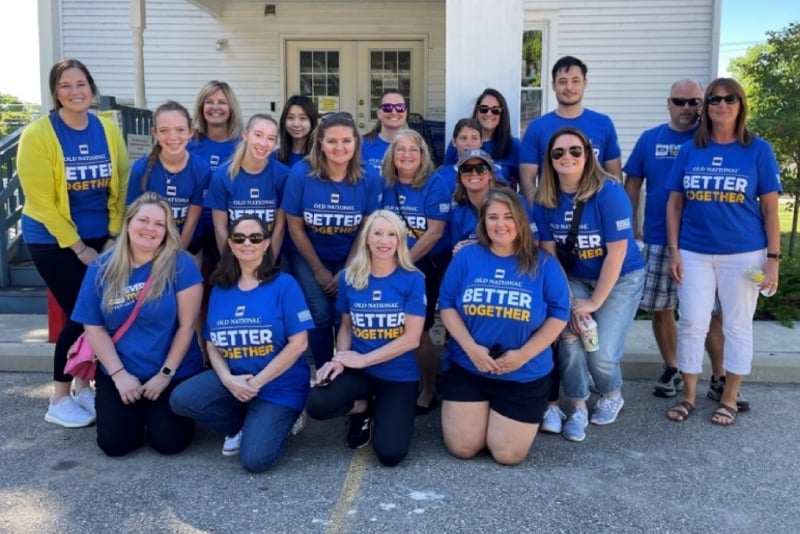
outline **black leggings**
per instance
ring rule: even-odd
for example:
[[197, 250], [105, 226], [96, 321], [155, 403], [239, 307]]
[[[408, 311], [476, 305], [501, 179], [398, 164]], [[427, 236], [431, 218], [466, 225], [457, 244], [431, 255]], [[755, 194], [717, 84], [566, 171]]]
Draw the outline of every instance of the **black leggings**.
[[106, 455], [113, 457], [122, 456], [142, 446], [146, 438], [149, 443], [157, 452], [167, 455], [181, 452], [189, 445], [194, 435], [195, 424], [194, 420], [176, 415], [172, 410], [169, 403], [171, 392], [183, 381], [173, 379], [156, 401], [142, 399], [131, 404], [124, 404], [112, 379], [100, 371], [95, 376], [96, 394], [96, 410], [97, 444]]
[[[54, 353], [54, 360], [53, 379], [57, 382], [70, 382], [73, 378], [64, 372], [68, 349], [83, 332], [83, 325], [72, 321], [70, 317], [73, 311], [87, 267], [70, 248], [62, 248], [56, 244], [28, 244], [32, 259], [38, 272], [59, 305], [68, 318], [56, 341]], [[100, 252], [108, 237], [83, 239], [86, 245]]]
[[345, 369], [343, 373], [327, 386], [313, 388], [308, 398], [306, 410], [310, 417], [320, 420], [346, 415], [352, 408], [355, 401], [372, 399], [371, 404], [374, 418], [373, 449], [379, 461], [385, 466], [394, 466], [405, 458], [409, 450], [414, 428], [418, 390], [418, 382], [400, 382], [378, 379], [361, 370]]
[[561, 381], [558, 359], [558, 348], [559, 344], [557, 339], [551, 346], [554, 363], [554, 367], [550, 374], [550, 388], [548, 398], [549, 403], [554, 403], [559, 401]]

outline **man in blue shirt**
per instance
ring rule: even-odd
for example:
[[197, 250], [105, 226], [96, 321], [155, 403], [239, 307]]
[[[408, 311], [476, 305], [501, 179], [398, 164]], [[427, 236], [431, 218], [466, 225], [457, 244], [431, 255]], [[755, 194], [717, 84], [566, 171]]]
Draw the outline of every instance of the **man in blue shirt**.
[[[698, 126], [698, 120], [703, 98], [703, 88], [694, 80], [684, 79], [673, 83], [667, 103], [670, 120], [641, 134], [624, 168], [626, 177], [625, 188], [630, 198], [635, 218], [634, 228], [639, 229], [639, 202], [642, 184], [647, 181], [644, 211], [643, 235], [637, 231], [636, 237], [644, 240], [643, 254], [647, 263], [647, 274], [640, 309], [653, 313], [652, 325], [654, 336], [664, 361], [664, 371], [654, 385], [653, 395], [672, 398], [683, 389], [683, 380], [677, 368], [677, 327], [675, 319], [675, 310], [677, 306], [677, 285], [668, 274], [669, 258], [666, 234], [666, 206], [669, 192], [666, 188], [666, 181], [681, 145], [693, 138]], [[714, 399], [715, 387], [722, 391], [721, 380], [725, 373], [723, 366], [723, 338], [721, 318], [716, 305], [706, 342], [706, 349], [710, 356], [712, 368], [712, 381], [708, 395]]]
[[536, 180], [551, 137], [558, 130], [564, 127], [575, 127], [582, 131], [590, 141], [595, 155], [608, 174], [621, 178], [621, 152], [614, 124], [608, 116], [583, 107], [582, 100], [587, 83], [588, 67], [578, 57], [566, 56], [559, 59], [552, 69], [552, 85], [558, 104], [557, 108], [530, 123], [521, 141], [519, 157], [520, 191], [532, 206], [536, 185]]

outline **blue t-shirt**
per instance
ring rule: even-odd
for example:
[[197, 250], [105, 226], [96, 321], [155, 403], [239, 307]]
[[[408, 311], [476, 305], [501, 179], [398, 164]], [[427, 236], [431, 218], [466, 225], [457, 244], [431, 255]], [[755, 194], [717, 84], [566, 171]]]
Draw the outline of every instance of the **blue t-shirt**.
[[232, 155], [240, 139], [237, 138], [225, 141], [215, 141], [205, 136], [200, 139], [194, 139], [190, 141], [187, 147], [188, 151], [200, 158], [200, 160], [206, 162], [212, 172], [216, 170], [221, 165], [228, 162]]
[[553, 134], [558, 130], [565, 127], [576, 128], [583, 132], [590, 141], [597, 160], [603, 165], [607, 162], [621, 157], [621, 151], [614, 125], [609, 116], [585, 108], [580, 116], [573, 118], [565, 118], [558, 115], [554, 111], [547, 113], [529, 124], [523, 137], [520, 148], [519, 159], [520, 164], [537, 164], [541, 172], [542, 162], [546, 155], [547, 147]]
[[[410, 315], [424, 317], [426, 313], [425, 288], [424, 276], [418, 271], [407, 271], [398, 267], [389, 276], [377, 277], [370, 275], [367, 287], [359, 291], [346, 284], [344, 272], [339, 279], [336, 309], [339, 314], [349, 314], [352, 323], [351, 350], [363, 355], [386, 344], [399, 337], [405, 332], [405, 316]], [[387, 361], [364, 368], [365, 372], [380, 379], [400, 382], [419, 380], [419, 373], [413, 349]]]
[[[544, 251], [539, 252], [534, 275], [520, 274], [516, 257], [499, 257], [483, 245], [470, 245], [456, 253], [445, 274], [439, 294], [439, 309], [455, 309], [475, 342], [488, 348], [498, 342], [504, 350], [520, 349], [550, 316], [565, 321], [570, 317], [570, 295], [567, 281], [556, 260]], [[493, 379], [520, 382], [528, 382], [547, 376], [554, 366], [550, 345], [517, 370], [507, 374], [495, 375], [479, 372], [460, 345], [452, 338], [447, 347], [448, 357], [455, 363], [470, 372]]]
[[[481, 149], [491, 155], [494, 163], [495, 171], [497, 178], [508, 183], [512, 187], [516, 188], [519, 174], [519, 154], [521, 142], [517, 137], [511, 137], [510, 148], [505, 156], [494, 156], [495, 144], [493, 140], [489, 140], [483, 141]], [[458, 153], [455, 145], [449, 142], [442, 167], [453, 166], [458, 162]]]
[[637, 177], [646, 181], [646, 195], [644, 211], [644, 241], [650, 244], [667, 245], [666, 225], [666, 206], [669, 194], [665, 184], [681, 146], [687, 141], [691, 140], [697, 128], [682, 132], [675, 131], [666, 123], [641, 133], [623, 170], [629, 176]]
[[367, 167], [371, 167], [378, 175], [382, 174], [382, 164], [384, 156], [390, 145], [390, 143], [384, 140], [378, 135], [376, 135], [374, 140], [370, 141], [365, 137], [362, 138], [361, 155], [361, 162]]
[[279, 209], [288, 173], [288, 168], [280, 162], [274, 161], [268, 163], [262, 171], [255, 175], [249, 173], [242, 168], [232, 180], [228, 173], [230, 163], [225, 164], [214, 172], [211, 179], [205, 201], [205, 206], [213, 210], [227, 211], [229, 220], [232, 221], [245, 214], [253, 214], [259, 217], [267, 226], [271, 233], [274, 229], [276, 210]]
[[[448, 224], [447, 234], [450, 241], [449, 245], [454, 246], [459, 242], [463, 240], [477, 240], [478, 210], [468, 200], [463, 204], [453, 203], [451, 210], [451, 217]], [[535, 228], [533, 214], [528, 203], [522, 195], [518, 196], [525, 210], [531, 228]]]
[[[202, 282], [202, 277], [192, 258], [184, 251], [180, 251], [177, 256], [176, 279], [168, 283], [160, 298], [148, 301], [142, 305], [135, 320], [129, 329], [116, 344], [116, 350], [126, 370], [143, 382], [158, 374], [162, 368], [178, 328], [178, 312], [177, 293]], [[102, 300], [104, 288], [99, 279], [102, 274], [102, 269], [109, 257], [107, 252], [90, 265], [83, 281], [71, 319], [85, 325], [104, 326], [111, 337], [121, 327], [130, 315], [152, 269], [152, 261], [133, 269], [124, 294], [115, 298], [110, 311], [104, 308]], [[201, 370], [203, 365], [199, 342], [193, 334], [187, 353], [175, 373], [176, 378], [191, 376]], [[108, 375], [109, 371], [101, 366], [102, 371]]]
[[781, 191], [780, 172], [771, 146], [764, 140], [755, 138], [749, 147], [744, 147], [738, 142], [720, 144], [710, 141], [705, 149], [697, 148], [693, 141], [687, 142], [681, 148], [667, 182], [667, 189], [683, 193], [684, 205], [680, 227], [679, 244], [680, 248], [704, 254], [732, 254], [759, 250], [768, 246], [758, 196]]
[[360, 226], [362, 219], [381, 207], [381, 195], [382, 185], [380, 179], [371, 168], [365, 167], [365, 175], [354, 184], [324, 180], [314, 175], [309, 175], [310, 169], [307, 161], [302, 161], [292, 168], [289, 176], [282, 206], [287, 215], [303, 218], [307, 235], [320, 260], [342, 261], [347, 258]]
[[[79, 236], [84, 239], [104, 237], [108, 234], [109, 218], [108, 206], [109, 186], [112, 174], [112, 164], [108, 144], [103, 126], [99, 119], [92, 114], [88, 114], [88, 126], [82, 130], [76, 130], [65, 124], [56, 111], [49, 116], [63, 153], [71, 219], [75, 223]], [[57, 244], [56, 240], [42, 223], [23, 214], [21, 221], [22, 230], [27, 243], [46, 244]]]
[[[207, 164], [198, 157], [190, 153], [187, 165], [176, 174], [167, 172], [159, 158], [155, 163], [148, 177], [147, 185], [145, 190], [157, 193], [167, 200], [172, 210], [172, 214], [179, 231], [182, 229], [190, 205], [202, 206], [211, 172]], [[147, 170], [149, 157], [145, 156], [136, 161], [131, 169], [126, 206], [130, 204], [143, 193], [141, 181]]]
[[[397, 182], [395, 186], [391, 187], [384, 185], [383, 194], [383, 208], [398, 214], [407, 226], [408, 248], [411, 249], [427, 230], [429, 220], [436, 220], [445, 222], [449, 220], [451, 205], [451, 193], [440, 176], [433, 174], [426, 180], [421, 189], [416, 189], [410, 185]], [[434, 256], [448, 249], [449, 243], [445, 231], [440, 239], [433, 247], [426, 256]]]
[[[627, 249], [620, 276], [644, 267], [644, 261], [635, 241], [632, 228], [632, 210], [628, 196], [620, 184], [610, 179], [606, 179], [600, 190], [586, 202], [581, 216], [576, 246], [578, 256], [572, 267], [567, 270], [567, 275], [590, 280], [598, 280], [607, 252], [606, 243], [627, 240]], [[574, 194], [559, 193], [559, 205], [555, 208], [545, 208], [538, 204], [534, 205], [535, 232], [542, 241], [564, 242], [571, 227], [574, 208]]]
[[[276, 278], [251, 290], [243, 291], [236, 285], [228, 289], [215, 286], [211, 292], [204, 334], [205, 339], [210, 340], [228, 364], [233, 375], [251, 374], [255, 375], [262, 371], [286, 346], [290, 337], [313, 327], [313, 322], [302, 292], [297, 282], [291, 276], [281, 273]], [[292, 408], [299, 411], [303, 409], [309, 390], [309, 368], [305, 358], [301, 356], [285, 371], [262, 387], [257, 396], [261, 399]]]
[[[284, 163], [287, 167], [291, 169], [295, 164], [302, 160], [306, 157], [306, 153], [296, 153], [290, 151], [288, 155], [288, 161]], [[270, 161], [278, 161], [278, 151], [277, 149], [269, 154]]]

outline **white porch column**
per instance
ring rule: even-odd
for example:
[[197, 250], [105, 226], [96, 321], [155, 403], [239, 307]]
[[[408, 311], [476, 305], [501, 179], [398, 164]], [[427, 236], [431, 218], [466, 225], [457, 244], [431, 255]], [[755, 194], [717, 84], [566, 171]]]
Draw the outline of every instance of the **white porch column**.
[[446, 136], [449, 141], [456, 122], [461, 118], [470, 116], [477, 96], [487, 87], [495, 88], [504, 95], [508, 103], [514, 136], [518, 132], [519, 124], [522, 40], [524, 17], [522, 0], [446, 0]]
[[129, 7], [130, 25], [133, 36], [135, 64], [135, 107], [140, 108], [146, 108], [144, 69], [143, 38], [143, 33], [146, 27], [145, 0], [129, 0]]
[[39, 52], [39, 59], [42, 114], [46, 114], [54, 105], [49, 88], [49, 72], [55, 62], [62, 57], [62, 40], [60, 3], [56, 0], [38, 0], [38, 10]]

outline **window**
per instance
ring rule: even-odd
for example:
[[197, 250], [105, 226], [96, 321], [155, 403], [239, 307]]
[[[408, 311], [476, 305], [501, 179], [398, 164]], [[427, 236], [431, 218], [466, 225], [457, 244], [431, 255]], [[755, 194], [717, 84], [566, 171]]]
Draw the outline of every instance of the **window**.
[[524, 133], [529, 122], [541, 116], [542, 112], [542, 64], [543, 52], [542, 48], [543, 30], [528, 30], [523, 33], [522, 42], [521, 75], [520, 114], [520, 136]]

